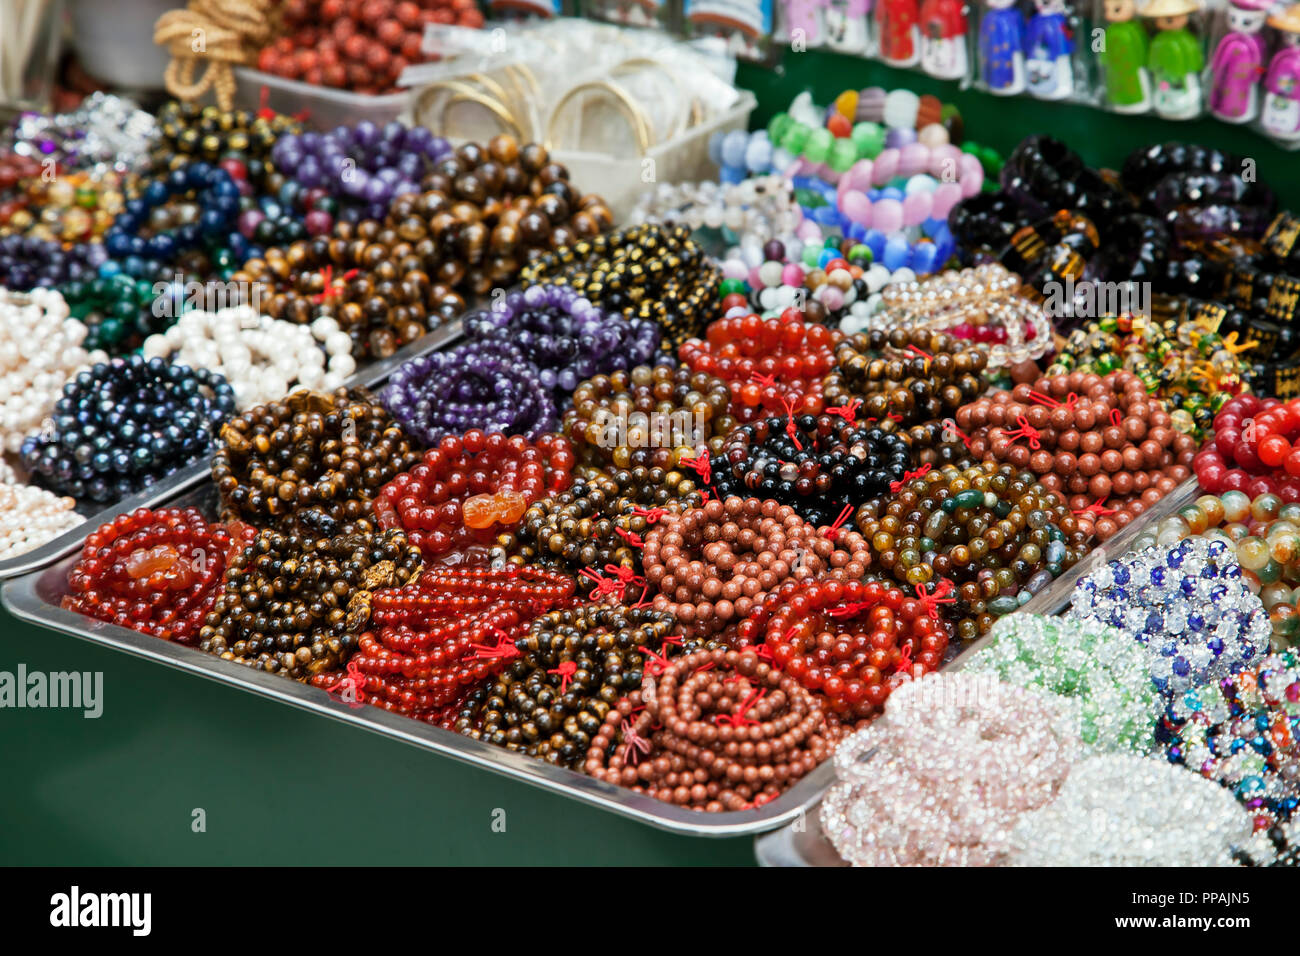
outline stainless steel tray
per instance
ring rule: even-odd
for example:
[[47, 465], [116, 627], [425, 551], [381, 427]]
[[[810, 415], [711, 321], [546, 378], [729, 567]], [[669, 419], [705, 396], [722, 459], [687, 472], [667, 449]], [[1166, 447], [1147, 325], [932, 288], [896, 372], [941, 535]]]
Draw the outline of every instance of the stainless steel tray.
[[[248, 691], [440, 754], [662, 829], [695, 836], [724, 837], [753, 834], [777, 828], [807, 812], [833, 780], [833, 768], [828, 761], [773, 802], [755, 810], [708, 814], [672, 805], [593, 778], [368, 705], [353, 708], [317, 688], [223, 660], [193, 648], [164, 641], [119, 626], [92, 619], [60, 607], [69, 572], [77, 557], [67, 556], [53, 566], [4, 582], [0, 595], [5, 607], [20, 619]], [[210, 482], [166, 500], [166, 505], [198, 507], [211, 515], [215, 511], [216, 493]]]
[[[196, 486], [209, 474], [210, 462], [201, 460], [179, 470], [118, 503], [95, 510], [93, 503], [80, 506], [77, 510], [86, 520], [35, 549], [0, 562], [0, 581], [44, 567], [78, 549], [91, 531], [120, 514], [139, 508], [157, 507], [175, 495]], [[371, 386], [382, 381], [401, 363], [415, 355], [445, 347], [462, 336], [462, 320], [457, 319], [436, 329], [399, 350], [392, 356], [360, 369], [346, 381], [347, 386]]]

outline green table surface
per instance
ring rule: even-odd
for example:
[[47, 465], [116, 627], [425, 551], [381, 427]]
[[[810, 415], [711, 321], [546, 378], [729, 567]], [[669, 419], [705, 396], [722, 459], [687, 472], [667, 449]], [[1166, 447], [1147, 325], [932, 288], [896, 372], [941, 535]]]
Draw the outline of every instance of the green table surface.
[[[104, 711], [96, 720], [70, 710], [0, 708], [0, 863], [54, 865], [418, 865], [422, 864], [739, 865], [754, 863], [752, 839], [694, 839], [660, 831], [285, 705], [23, 622], [0, 610], [0, 671], [102, 671]], [[192, 832], [195, 808], [205, 811], [207, 832]]]
[[[0, 863], [87, 865], [138, 864], [752, 864], [751, 839], [692, 839], [659, 831], [263, 698], [16, 621], [0, 610], [0, 670], [103, 671], [105, 703], [103, 717], [89, 721], [74, 711], [0, 709], [0, 757], [5, 785], [0, 790]], [[1282, 152], [1255, 133], [1206, 119], [1185, 123], [1115, 115], [1080, 106], [993, 97], [949, 83], [853, 57], [813, 51], [787, 54], [776, 70], [742, 64], [737, 81], [760, 97], [753, 125], [764, 123], [804, 88], [823, 104], [847, 87], [905, 86], [959, 105], [971, 138], [1007, 153], [1028, 133], [1051, 132], [1067, 140], [1090, 162], [1117, 166], [1138, 145], [1180, 139], [1232, 150], [1257, 161], [1259, 177], [1275, 186], [1285, 204], [1300, 208], [1300, 154]], [[206, 812], [206, 833], [190, 829], [196, 807]], [[504, 833], [492, 826], [504, 810]]]

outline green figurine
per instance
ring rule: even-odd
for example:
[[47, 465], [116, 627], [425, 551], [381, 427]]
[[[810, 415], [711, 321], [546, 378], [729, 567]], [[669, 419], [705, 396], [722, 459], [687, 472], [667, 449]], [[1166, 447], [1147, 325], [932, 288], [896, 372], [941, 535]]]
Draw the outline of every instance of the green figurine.
[[1151, 104], [1151, 81], [1146, 66], [1148, 51], [1147, 33], [1136, 18], [1134, 0], [1104, 0], [1104, 14], [1108, 24], [1105, 31], [1104, 46], [1100, 54], [1100, 63], [1104, 79], [1107, 104], [1116, 112], [1129, 113], [1147, 112]]
[[1150, 42], [1146, 63], [1153, 83], [1153, 103], [1156, 114], [1168, 119], [1188, 119], [1199, 115], [1203, 108], [1200, 74], [1204, 66], [1204, 54], [1199, 39], [1186, 29], [1190, 14], [1199, 10], [1197, 0], [1151, 0], [1139, 12], [1142, 17], [1153, 20], [1158, 33]]

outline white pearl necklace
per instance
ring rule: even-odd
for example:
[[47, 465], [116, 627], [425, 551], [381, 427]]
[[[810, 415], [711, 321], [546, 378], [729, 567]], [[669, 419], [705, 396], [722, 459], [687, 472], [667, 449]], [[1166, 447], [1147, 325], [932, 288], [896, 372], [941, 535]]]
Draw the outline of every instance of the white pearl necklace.
[[24, 436], [38, 430], [60, 396], [63, 386], [75, 373], [95, 363], [108, 360], [103, 351], [86, 352], [82, 345], [88, 330], [83, 323], [70, 317], [70, 310], [62, 295], [51, 289], [36, 288], [29, 293], [16, 293], [0, 288], [0, 438], [5, 452], [18, 453]]
[[234, 390], [240, 410], [280, 399], [295, 385], [332, 392], [357, 370], [351, 353], [352, 341], [332, 317], [320, 317], [308, 326], [264, 316], [247, 304], [211, 312], [200, 310], [187, 312], [166, 332], [147, 337], [142, 348], [145, 358], [159, 357], [195, 368], [203, 368], [223, 375]]
[[84, 519], [75, 511], [75, 500], [70, 497], [61, 497], [46, 490], [33, 486], [0, 482], [0, 559], [12, 558], [30, 551], [63, 533], [81, 524]]

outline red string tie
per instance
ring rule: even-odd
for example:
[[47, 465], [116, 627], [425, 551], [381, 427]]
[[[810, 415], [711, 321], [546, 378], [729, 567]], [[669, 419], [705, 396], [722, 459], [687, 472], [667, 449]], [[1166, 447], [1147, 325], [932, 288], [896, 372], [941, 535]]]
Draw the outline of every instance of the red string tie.
[[1040, 432], [1031, 426], [1024, 415], [1018, 415], [1016, 421], [1020, 428], [1013, 430], [1003, 430], [1004, 437], [1013, 442], [1023, 437], [1028, 439], [1028, 445], [1032, 450], [1041, 448], [1040, 439]]
[[1100, 517], [1102, 516], [1115, 514], [1116, 510], [1104, 507], [1104, 503], [1109, 496], [1104, 496], [1083, 509], [1075, 509], [1072, 513], [1078, 515], [1084, 515], [1091, 514]]
[[910, 671], [913, 664], [912, 655], [912, 644], [909, 642], [903, 645], [896, 668], [896, 673], [906, 673]]
[[345, 676], [333, 684], [326, 688], [327, 693], [344, 692], [351, 691], [351, 698], [348, 702], [349, 706], [355, 708], [363, 706], [366, 698], [364, 690], [367, 678], [360, 670], [358, 662], [354, 659], [347, 664]]
[[936, 621], [940, 619], [938, 604], [955, 604], [956, 600], [952, 595], [954, 588], [952, 581], [942, 577], [932, 593], [927, 593], [927, 588], [925, 584], [918, 584], [916, 588], [917, 596], [929, 616]]
[[694, 457], [687, 456], [680, 459], [679, 464], [696, 472], [705, 484], [711, 484], [712, 476], [708, 449], [704, 448], [698, 456]]
[[916, 478], [923, 477], [932, 470], [932, 465], [927, 463], [914, 471], [906, 471], [900, 480], [891, 482], [889, 487], [892, 494], [898, 494], [905, 484], [909, 481]]
[[510, 639], [508, 634], [500, 629], [495, 627], [491, 629], [499, 637], [496, 645], [480, 644], [470, 644], [469, 647], [474, 650], [474, 658], [479, 659], [494, 659], [507, 660], [522, 656], [518, 649]]
[[864, 612], [870, 610], [874, 605], [870, 602], [852, 602], [829, 609], [827, 612], [830, 616], [837, 618], [848, 618], [855, 617]]
[[631, 721], [625, 718], [620, 725], [624, 745], [623, 758], [624, 762], [634, 765], [638, 762], [640, 754], [649, 754], [651, 747], [650, 742], [636, 733]]
[[662, 653], [658, 653], [651, 649], [647, 648], [640, 648], [641, 653], [645, 654], [648, 657], [644, 664], [644, 671], [652, 676], [657, 677], [664, 673], [671, 664], [671, 662], [666, 655], [666, 651]]
[[627, 531], [621, 528], [615, 527], [615, 533], [627, 541], [630, 546], [637, 548], [644, 548], [644, 542], [643, 538], [634, 532]]
[[1109, 418], [1112, 425], [1116, 427], [1122, 427], [1123, 423], [1122, 415], [1119, 409], [1112, 409], [1110, 412]]
[[765, 388], [770, 387], [775, 387], [776, 384], [774, 375], [763, 375], [755, 371], [751, 376], [751, 380], [756, 383]]
[[971, 438], [956, 425], [955, 420], [950, 418], [944, 420], [942, 424], [945, 432], [950, 431], [956, 434], [961, 440], [966, 448], [970, 448], [971, 442]]
[[840, 531], [843, 525], [854, 512], [855, 508], [850, 504], [846, 504], [839, 515], [831, 525], [823, 529], [822, 535], [833, 540], [837, 539]]
[[275, 112], [269, 108], [269, 99], [270, 93], [269, 88], [265, 85], [261, 85], [259, 92], [259, 108], [257, 112], [258, 117], [269, 121], [274, 118]]
[[928, 373], [930, 364], [933, 360], [933, 356], [923, 351], [913, 344], [909, 344], [906, 350], [925, 360], [925, 369]]
[[716, 715], [714, 719], [716, 725], [729, 725], [737, 728], [758, 723], [759, 722], [744, 715], [766, 695], [766, 689], [759, 689], [754, 691], [743, 700], [736, 711], [731, 715], [724, 714]]
[[787, 435], [793, 442], [798, 450], [802, 451], [803, 447], [799, 437], [799, 431], [793, 419], [794, 413], [793, 403], [790, 399], [783, 395], [779, 398], [786, 411], [786, 420], [785, 431]]
[[560, 692], [563, 696], [567, 691], [568, 683], [576, 672], [577, 668], [576, 661], [563, 661], [557, 668], [547, 670], [546, 673], [559, 675], [561, 679]]
[[324, 280], [324, 288], [322, 292], [314, 296], [312, 301], [317, 304], [321, 304], [337, 296], [339, 292], [338, 283], [349, 281], [359, 274], [359, 270], [355, 268], [348, 270], [336, 281], [333, 274], [333, 268], [332, 264], [328, 264], [319, 272]]
[[591, 581], [596, 582], [596, 585], [589, 594], [589, 600], [596, 602], [607, 596], [618, 594], [621, 595], [622, 590], [618, 581], [614, 579], [606, 578], [597, 571], [590, 568], [584, 568], [579, 571], [580, 576], [584, 577]]
[[662, 517], [668, 513], [667, 509], [655, 507], [649, 509], [633, 508], [631, 515], [645, 518], [648, 525], [653, 525]]
[[1074, 392], [1069, 393], [1065, 402], [1063, 403], [1051, 396], [1041, 392], [1031, 390], [1029, 393], [1030, 400], [1038, 404], [1050, 407], [1062, 407], [1072, 410], [1079, 400], [1079, 396]]
[[852, 425], [856, 423], [856, 411], [862, 405], [862, 400], [855, 398], [846, 405], [829, 407], [825, 409], [826, 413], [840, 416], [847, 424]]

